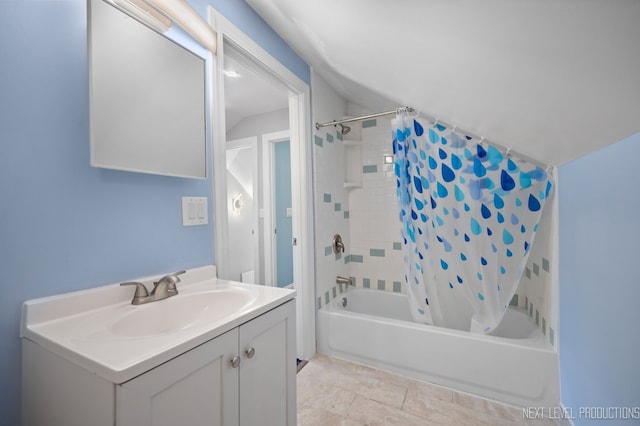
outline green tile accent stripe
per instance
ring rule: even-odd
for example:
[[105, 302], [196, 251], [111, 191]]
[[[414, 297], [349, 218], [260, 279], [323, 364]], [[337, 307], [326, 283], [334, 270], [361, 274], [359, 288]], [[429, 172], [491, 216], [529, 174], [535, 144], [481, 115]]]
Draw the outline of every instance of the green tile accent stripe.
[[378, 290], [385, 290], [385, 280], [378, 280], [377, 282], [377, 286]]
[[335, 285], [332, 289], [333, 297], [334, 299], [337, 295], [337, 291]]
[[366, 165], [362, 167], [363, 173], [376, 173], [378, 170], [377, 165]]
[[321, 297], [318, 297], [317, 300], [317, 309], [321, 309], [322, 305], [321, 301]]
[[324, 202], [331, 202], [331, 194], [327, 193], [324, 193], [323, 198]]
[[550, 272], [550, 264], [548, 259], [544, 258], [542, 260], [542, 269], [547, 272]]
[[381, 257], [385, 257], [385, 250], [383, 249], [377, 249], [374, 248], [370, 249], [370, 256]]
[[337, 132], [336, 135], [337, 139], [341, 141], [345, 140], [344, 139], [343, 135], [341, 134], [343, 133]]
[[371, 120], [366, 120], [362, 122], [362, 128], [366, 128], [375, 127], [377, 126], [377, 120], [375, 119], [369, 119]]
[[549, 330], [549, 334], [550, 344], [553, 346], [555, 346], [555, 334], [554, 329], [550, 327]]
[[329, 298], [329, 292], [327, 292], [329, 291], [325, 292], [325, 305], [328, 304], [330, 299]]
[[346, 264], [350, 263], [351, 259], [351, 255], [346, 255], [344, 258], [344, 260], [345, 264]]
[[536, 314], [535, 319], [536, 325], [540, 326], [540, 320], [539, 322], [540, 318], [539, 312], [536, 308]]
[[519, 300], [518, 294], [514, 294], [510, 302], [510, 306], [514, 306], [517, 307], [518, 305]]
[[363, 278], [363, 287], [366, 288], [370, 288], [370, 279], [368, 278]]
[[402, 285], [401, 287], [401, 282], [397, 281], [393, 281], [393, 292], [400, 293], [401, 291]]
[[393, 242], [393, 250], [402, 250], [402, 243], [400, 242]]
[[343, 216], [345, 219], [349, 219], [350, 215], [349, 211], [344, 210], [346, 211], [343, 212]]
[[363, 263], [363, 256], [361, 255], [357, 255], [351, 254], [350, 257], [350, 261], [356, 263]]
[[543, 335], [546, 335], [546, 320], [543, 316], [542, 321], [542, 331]]
[[533, 303], [530, 303], [529, 308], [529, 316], [532, 317], [533, 317]]
[[336, 261], [341, 259], [342, 258], [342, 254], [343, 253], [339, 252], [335, 254], [335, 259]]
[[316, 135], [315, 138], [315, 144], [320, 147], [324, 146], [323, 145], [323, 139], [320, 137]]
[[537, 263], [533, 263], [533, 273], [537, 276], [539, 276], [540, 270], [539, 265]]
[[334, 211], [341, 211], [341, 203], [334, 203]]
[[330, 246], [326, 247], [324, 249], [325, 256], [327, 256], [331, 255], [332, 251], [332, 247]]
[[527, 266], [525, 269], [525, 274], [528, 279], [531, 279], [531, 271]]
[[332, 135], [328, 133], [327, 132], [326, 137], [327, 142], [332, 143], [333, 143], [334, 139], [333, 135]]

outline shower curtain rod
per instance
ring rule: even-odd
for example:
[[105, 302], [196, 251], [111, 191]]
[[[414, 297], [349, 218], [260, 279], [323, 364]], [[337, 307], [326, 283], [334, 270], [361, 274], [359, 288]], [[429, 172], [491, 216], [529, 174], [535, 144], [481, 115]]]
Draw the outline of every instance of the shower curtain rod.
[[341, 120], [323, 123], [315, 123], [316, 131], [323, 127], [341, 124], [350, 122], [366, 120], [372, 118], [388, 115], [396, 114], [400, 112], [412, 112], [416, 111], [412, 108], [407, 106], [405, 107], [401, 107], [394, 110], [378, 113], [361, 116], [359, 117], [349, 118]]
[[[436, 125], [439, 124], [455, 131], [456, 130], [465, 135], [479, 140], [479, 144], [483, 142], [491, 145], [505, 153], [505, 155], [512, 153], [526, 161], [549, 172], [553, 171], [553, 166], [550, 164], [546, 164], [499, 144], [484, 138], [484, 136], [479, 136], [461, 129], [456, 126], [452, 126], [436, 118], [418, 112], [418, 115], [431, 121]], [[350, 122], [359, 121], [382, 116], [396, 114], [400, 112], [415, 112], [415, 109], [411, 107], [405, 106], [394, 110], [351, 118], [323, 123], [316, 123], [315, 126], [318, 131], [322, 127], [323, 127]]]

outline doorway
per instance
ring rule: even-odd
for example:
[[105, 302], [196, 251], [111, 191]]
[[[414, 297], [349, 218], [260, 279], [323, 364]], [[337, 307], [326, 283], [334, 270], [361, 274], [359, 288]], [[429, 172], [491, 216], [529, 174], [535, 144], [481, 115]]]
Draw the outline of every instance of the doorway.
[[291, 147], [289, 131], [266, 134], [262, 136], [263, 168], [264, 175], [262, 175], [265, 219], [265, 224], [263, 238], [265, 242], [265, 276], [268, 282], [276, 286], [293, 288], [294, 278], [293, 249], [297, 244], [297, 240], [293, 234], [293, 225], [291, 167]]
[[[251, 280], [262, 285], [278, 285], [277, 269], [291, 272], [281, 280], [282, 286], [292, 286], [296, 291], [297, 356], [302, 359], [309, 359], [315, 352], [314, 257], [310, 130], [310, 101], [309, 86], [281, 64], [216, 11], [209, 6], [209, 21], [218, 34], [218, 52], [211, 68], [213, 109], [212, 113], [215, 232], [215, 260], [219, 277], [237, 280]], [[232, 169], [232, 162], [252, 169], [253, 177], [258, 176], [258, 183], [253, 185], [252, 214], [257, 214], [257, 225], [250, 237], [245, 226], [243, 235], [246, 241], [252, 240], [251, 250], [244, 244], [245, 253], [256, 253], [251, 262], [234, 269], [231, 259], [234, 255], [229, 245], [236, 232], [230, 224], [238, 208], [241, 217], [248, 192], [234, 191], [227, 182], [229, 174], [227, 158]], [[265, 207], [264, 170], [264, 143], [272, 133], [288, 132], [288, 159], [281, 147], [275, 155], [275, 148], [285, 141], [274, 141], [272, 160], [280, 156], [278, 170], [288, 161], [289, 199], [273, 200], [273, 204], [283, 205], [279, 212]], [[275, 220], [279, 213], [284, 222], [274, 227], [274, 235], [281, 233], [279, 238], [272, 238], [275, 245], [279, 239], [284, 247], [279, 256], [276, 250], [270, 250], [265, 234], [271, 227], [269, 220]], [[233, 80], [241, 81], [243, 73], [251, 79], [261, 80], [262, 88], [248, 90], [249, 84], [238, 84], [236, 89], [232, 88]], [[275, 109], [256, 112], [246, 111], [278, 98]], [[234, 96], [244, 89], [248, 94], [249, 102], [237, 103]], [[257, 153], [258, 166], [254, 169], [247, 163], [252, 149]], [[274, 265], [273, 260], [290, 257], [290, 267]], [[246, 146], [239, 151], [228, 151], [240, 148], [233, 143], [241, 139]], [[271, 263], [266, 260], [268, 252], [273, 254]], [[287, 234], [284, 230], [288, 221], [291, 231]], [[260, 91], [275, 89], [270, 95]], [[272, 270], [270, 283], [268, 268]], [[230, 65], [239, 66], [235, 71]], [[277, 177], [274, 172], [272, 185]], [[284, 249], [288, 244], [288, 254]]]

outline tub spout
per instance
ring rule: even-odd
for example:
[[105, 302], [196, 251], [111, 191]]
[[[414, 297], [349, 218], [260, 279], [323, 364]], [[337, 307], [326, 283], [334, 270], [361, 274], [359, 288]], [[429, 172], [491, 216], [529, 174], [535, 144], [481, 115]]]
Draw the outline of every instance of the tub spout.
[[348, 285], [352, 284], [352, 282], [350, 278], [348, 278], [341, 276], [337, 276], [336, 279], [336, 283], [339, 284], [343, 284]]

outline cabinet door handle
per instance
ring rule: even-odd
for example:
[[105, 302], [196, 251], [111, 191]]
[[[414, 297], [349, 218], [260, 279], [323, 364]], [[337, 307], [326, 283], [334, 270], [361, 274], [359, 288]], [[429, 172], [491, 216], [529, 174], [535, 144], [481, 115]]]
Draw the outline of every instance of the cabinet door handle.
[[237, 368], [240, 366], [241, 358], [238, 356], [234, 356], [231, 360], [231, 365], [233, 368]]
[[253, 347], [251, 347], [245, 350], [245, 355], [246, 353], [247, 358], [252, 358], [255, 354], [255, 348]]

